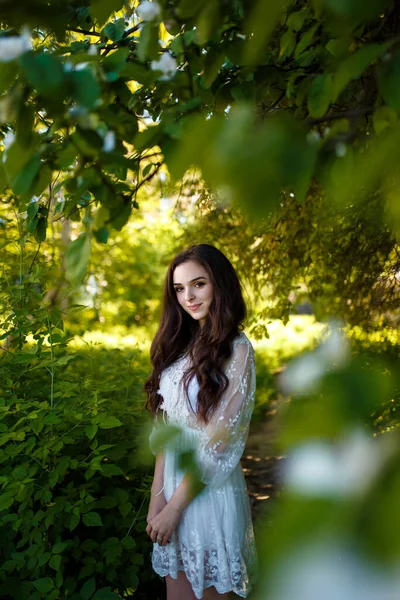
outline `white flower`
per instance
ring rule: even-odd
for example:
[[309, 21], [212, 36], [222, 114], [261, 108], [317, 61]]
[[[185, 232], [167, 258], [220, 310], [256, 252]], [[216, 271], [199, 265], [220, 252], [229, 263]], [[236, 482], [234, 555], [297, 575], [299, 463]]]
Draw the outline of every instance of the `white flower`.
[[175, 75], [177, 68], [177, 63], [176, 59], [169, 54], [168, 52], [163, 53], [158, 61], [151, 61], [151, 69], [160, 71], [164, 74], [160, 78], [160, 80], [166, 80], [170, 79]]
[[98, 53], [98, 48], [96, 44], [91, 44], [89, 47], [88, 51], [88, 55], [97, 55]]
[[319, 131], [313, 130], [309, 132], [306, 137], [308, 143], [310, 144], [314, 144], [319, 142], [321, 138]]
[[348, 341], [346, 337], [339, 329], [341, 322], [338, 320], [331, 320], [331, 331], [329, 337], [313, 352], [294, 359], [280, 375], [278, 381], [282, 393], [286, 395], [294, 394], [306, 394], [313, 390], [322, 376], [326, 373], [328, 369], [334, 369], [343, 365], [349, 357], [350, 353]]
[[69, 72], [73, 71], [75, 67], [71, 60], [66, 60], [63, 65], [63, 69], [65, 72]]
[[354, 544], [350, 545], [338, 537], [332, 537], [318, 542], [302, 543], [289, 553], [284, 554], [284, 559], [279, 561], [268, 582], [268, 599], [273, 600], [342, 600], [394, 600], [400, 597], [400, 576], [397, 563], [390, 567], [372, 561], [367, 555], [363, 548], [359, 548]]
[[115, 148], [116, 143], [115, 134], [111, 129], [110, 131], [108, 131], [104, 137], [104, 140], [102, 150], [105, 152], [110, 152], [114, 150]]
[[291, 490], [306, 496], [322, 497], [345, 496], [363, 494], [379, 472], [388, 456], [394, 449], [391, 438], [384, 436], [376, 439], [360, 428], [356, 428], [345, 434], [338, 445], [320, 441], [307, 442], [297, 447], [289, 454], [283, 467], [283, 478], [287, 486]]
[[35, 196], [35, 195], [31, 198], [30, 203], [34, 203], [39, 202], [40, 198], [40, 196]]
[[20, 36], [14, 36], [0, 37], [0, 61], [6, 62], [11, 61], [19, 57], [19, 56], [32, 49], [32, 43], [30, 38], [30, 34], [28, 29], [24, 29]]
[[15, 134], [11, 131], [7, 131], [3, 139], [3, 144], [5, 149], [7, 149], [12, 145], [15, 140]]
[[279, 375], [279, 384], [282, 392], [286, 395], [291, 395], [292, 393], [301, 394], [305, 394], [313, 390], [320, 379], [326, 371], [326, 367], [323, 361], [315, 354], [307, 354], [292, 361], [288, 367]]
[[139, 18], [143, 21], [151, 21], [161, 16], [161, 9], [160, 5], [156, 2], [151, 2], [146, 0], [137, 7], [136, 12]]
[[350, 355], [349, 341], [339, 330], [340, 322], [337, 320], [337, 326], [333, 327], [328, 338], [318, 347], [317, 351], [320, 357], [328, 363], [332, 362], [337, 366], [344, 365]]
[[335, 151], [337, 156], [339, 157], [343, 157], [345, 156], [347, 152], [347, 148], [345, 144], [342, 142], [338, 142], [335, 147]]

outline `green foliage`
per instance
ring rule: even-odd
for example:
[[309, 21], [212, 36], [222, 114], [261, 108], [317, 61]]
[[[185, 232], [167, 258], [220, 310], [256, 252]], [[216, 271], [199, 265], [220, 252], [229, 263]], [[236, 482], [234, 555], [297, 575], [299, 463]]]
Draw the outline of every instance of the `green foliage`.
[[[113, 590], [134, 592], [140, 582], [151, 576], [150, 566], [144, 557], [149, 556], [151, 542], [145, 532], [146, 499], [150, 478], [138, 446], [143, 428], [142, 406], [144, 399], [142, 391], [143, 377], [147, 369], [139, 350], [122, 357], [117, 349], [110, 355], [103, 351], [67, 351], [68, 337], [59, 310], [37, 304], [28, 316], [28, 308], [15, 307], [4, 322], [2, 340], [8, 342], [8, 352], [3, 355], [0, 365], [2, 384], [0, 399], [0, 523], [2, 534], [0, 578], [0, 596], [18, 599], [63, 598], [120, 598]], [[30, 331], [35, 331], [33, 344], [26, 343]]]

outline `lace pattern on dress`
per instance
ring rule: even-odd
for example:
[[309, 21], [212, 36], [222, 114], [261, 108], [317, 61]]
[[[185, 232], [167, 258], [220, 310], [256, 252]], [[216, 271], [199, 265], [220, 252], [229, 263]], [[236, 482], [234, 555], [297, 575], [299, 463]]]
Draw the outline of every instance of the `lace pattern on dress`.
[[254, 544], [254, 532], [250, 521], [245, 534], [245, 543], [239, 552], [237, 545], [233, 547], [216, 545], [211, 548], [204, 549], [197, 531], [192, 530], [190, 548], [178, 539], [174, 545], [161, 546], [153, 544], [152, 564], [155, 571], [162, 576], [170, 575], [174, 578], [177, 578], [179, 570], [183, 570], [192, 587], [194, 593], [198, 599], [202, 598], [204, 589], [211, 586], [215, 586], [217, 592], [221, 594], [232, 591], [241, 597], [247, 597], [258, 575], [258, 559]]

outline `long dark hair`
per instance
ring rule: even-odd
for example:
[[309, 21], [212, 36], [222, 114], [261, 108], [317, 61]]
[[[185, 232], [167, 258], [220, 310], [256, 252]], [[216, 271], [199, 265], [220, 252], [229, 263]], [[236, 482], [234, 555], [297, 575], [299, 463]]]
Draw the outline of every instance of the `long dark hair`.
[[[186, 394], [190, 380], [196, 374], [199, 385], [197, 415], [207, 423], [228, 385], [228, 379], [222, 369], [232, 353], [232, 342], [243, 328], [243, 322], [246, 316], [246, 307], [243, 297], [241, 285], [233, 265], [221, 251], [209, 244], [199, 244], [192, 246], [178, 254], [169, 265], [164, 283], [162, 311], [159, 328], [151, 345], [150, 356], [153, 369], [144, 386], [147, 396], [145, 406], [154, 416], [162, 399], [157, 392], [162, 371], [188, 351], [191, 366], [185, 373], [183, 381]], [[213, 298], [203, 326], [189, 315], [178, 302], [173, 285], [173, 276], [175, 267], [189, 261], [194, 261], [205, 268], [213, 286]]]

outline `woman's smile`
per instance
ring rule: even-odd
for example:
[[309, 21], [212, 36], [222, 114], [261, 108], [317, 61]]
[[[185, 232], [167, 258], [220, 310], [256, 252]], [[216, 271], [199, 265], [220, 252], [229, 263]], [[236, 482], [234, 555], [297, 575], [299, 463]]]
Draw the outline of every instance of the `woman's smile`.
[[191, 310], [195, 310], [201, 306], [201, 302], [200, 304], [192, 305], [193, 306], [189, 306], [187, 307]]

